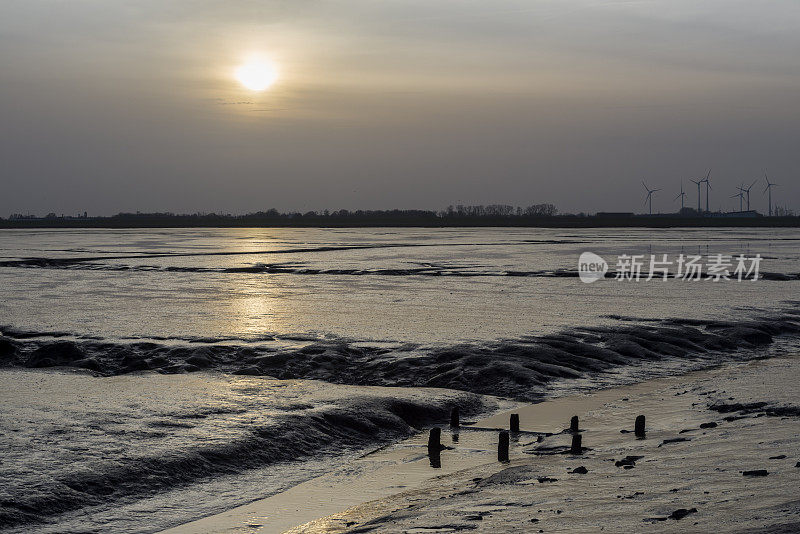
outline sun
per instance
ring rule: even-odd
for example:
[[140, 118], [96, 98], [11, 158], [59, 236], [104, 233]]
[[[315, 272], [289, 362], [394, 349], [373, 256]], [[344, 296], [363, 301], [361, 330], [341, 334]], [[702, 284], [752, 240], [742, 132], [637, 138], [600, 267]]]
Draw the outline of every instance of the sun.
[[269, 88], [277, 80], [278, 74], [276, 66], [270, 61], [258, 59], [260, 60], [250, 60], [238, 67], [235, 72], [236, 79], [246, 88], [253, 91], [263, 91]]

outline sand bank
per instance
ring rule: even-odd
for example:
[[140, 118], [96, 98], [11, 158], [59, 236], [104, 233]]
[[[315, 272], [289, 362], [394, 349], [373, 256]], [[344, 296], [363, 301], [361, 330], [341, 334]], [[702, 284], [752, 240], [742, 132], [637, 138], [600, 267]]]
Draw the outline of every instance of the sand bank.
[[[579, 456], [546, 453], [546, 449], [570, 443], [567, 434], [555, 435], [536, 445], [521, 437], [508, 465], [494, 462], [428, 481], [417, 489], [382, 500], [369, 502], [292, 529], [291, 533], [344, 532], [439, 532], [473, 531], [516, 532], [641, 532], [645, 531], [688, 532], [797, 532], [800, 528], [800, 423], [796, 385], [800, 376], [800, 358], [786, 357], [727, 366], [708, 371], [529, 406], [520, 410], [523, 428], [554, 431], [564, 426], [567, 413], [580, 414], [584, 445], [590, 448]], [[647, 414], [647, 439], [638, 439], [619, 430], [632, 430], [635, 415]], [[486, 426], [504, 422], [501, 415], [482, 422]], [[583, 474], [573, 472], [582, 465], [588, 471]]]
[[[571, 532], [706, 531], [733, 532], [771, 528], [789, 532], [800, 524], [800, 442], [796, 387], [800, 374], [800, 360], [789, 354], [767, 360], [732, 364], [713, 369], [524, 406], [514, 410], [520, 414], [522, 430], [553, 433], [539, 444], [533, 434], [512, 435], [511, 463], [496, 462], [497, 433], [462, 429], [456, 434], [444, 429], [443, 442], [455, 449], [442, 452], [442, 469], [432, 469], [425, 453], [426, 434], [375, 452], [333, 473], [302, 484], [282, 494], [168, 531], [177, 534], [193, 532], [281, 532], [289, 529], [291, 533], [496, 531], [503, 532]], [[585, 451], [582, 455], [552, 454], [570, 443], [571, 435], [562, 432], [572, 415], [579, 415]], [[638, 414], [647, 415], [647, 436], [643, 440], [620, 430], [631, 430]], [[481, 427], [506, 427], [508, 412], [476, 422]], [[763, 470], [767, 476], [745, 476], [743, 472]], [[583, 465], [586, 474], [572, 472]]]

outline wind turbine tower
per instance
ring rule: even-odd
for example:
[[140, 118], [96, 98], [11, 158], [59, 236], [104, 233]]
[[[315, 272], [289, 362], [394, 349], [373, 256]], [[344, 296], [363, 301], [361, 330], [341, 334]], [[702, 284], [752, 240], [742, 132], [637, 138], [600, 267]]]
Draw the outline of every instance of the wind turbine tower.
[[660, 191], [660, 189], [652, 189], [652, 190], [642, 181], [643, 186], [647, 191], [647, 193], [644, 204], [648, 204], [649, 202], [649, 214], [652, 215], [652, 194], [655, 192]]
[[768, 210], [769, 216], [773, 216], [771, 197], [771, 191], [772, 187], [780, 185], [775, 183], [771, 183], [768, 179], [767, 174], [765, 170], [765, 179], [767, 186], [765, 187], [764, 192], [768, 192]]
[[684, 207], [684, 199], [686, 195], [686, 194], [683, 189], [682, 182], [681, 180], [681, 185], [680, 194], [676, 196], [674, 200], [677, 200], [680, 196], [681, 202], [681, 211], [683, 211]]
[[740, 203], [740, 212], [744, 211], [743, 210], [743, 207], [744, 189], [740, 187], [736, 187], [740, 191], [736, 194], [731, 196], [731, 198], [739, 197]]
[[748, 212], [749, 211], [751, 210], [750, 203], [750, 191], [755, 184], [757, 180], [756, 180], [748, 187], [746, 188], [742, 187], [744, 186], [736, 188], [742, 193], [746, 195]]
[[710, 183], [710, 175], [711, 169], [709, 169], [708, 173], [705, 179], [701, 180], [702, 183], [703, 181], [706, 185], [706, 211], [708, 214], [709, 210], [709, 192], [711, 188]]

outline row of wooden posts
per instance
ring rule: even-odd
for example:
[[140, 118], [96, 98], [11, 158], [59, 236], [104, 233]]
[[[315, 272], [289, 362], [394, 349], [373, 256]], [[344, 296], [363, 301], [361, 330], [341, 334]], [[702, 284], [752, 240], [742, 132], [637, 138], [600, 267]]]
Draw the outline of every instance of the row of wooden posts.
[[[498, 460], [502, 462], [509, 462], [509, 454], [510, 432], [520, 433], [520, 415], [515, 413], [510, 415], [509, 431], [503, 430], [499, 431], [498, 450]], [[579, 455], [583, 452], [582, 443], [582, 436], [580, 432], [578, 416], [573, 416], [570, 421], [570, 426], [568, 432], [572, 434], [572, 439], [569, 454]], [[441, 444], [441, 428], [435, 427], [430, 430], [428, 445], [429, 454], [434, 455], [438, 458], [440, 451], [444, 448]], [[634, 433], [637, 438], [645, 438], [645, 415], [640, 415], [635, 418]], [[450, 428], [460, 428], [459, 408], [455, 407], [451, 410]], [[471, 427], [471, 430], [497, 430], [495, 429], [486, 429]]]

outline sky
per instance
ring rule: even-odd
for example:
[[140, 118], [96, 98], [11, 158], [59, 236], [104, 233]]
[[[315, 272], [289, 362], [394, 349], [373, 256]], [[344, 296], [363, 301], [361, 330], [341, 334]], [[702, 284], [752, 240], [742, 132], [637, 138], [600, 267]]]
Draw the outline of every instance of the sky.
[[[759, 180], [751, 191], [751, 207], [765, 213], [764, 172], [777, 184], [772, 202], [800, 211], [800, 8], [798, 0], [666, 0], [656, 1], [520, 0], [136, 0], [0, 0], [0, 217], [15, 213], [108, 215], [123, 211], [150, 211], [243, 213], [274, 208], [284, 211], [334, 209], [442, 209], [451, 204], [555, 204], [562, 212], [645, 211], [643, 180], [654, 189], [653, 212], [677, 211], [682, 180], [688, 206], [697, 206], [696, 180], [711, 169], [711, 210], [739, 209], [736, 186]], [[236, 78], [237, 69], [258, 60], [275, 68], [276, 81], [264, 91], [249, 90]]]

